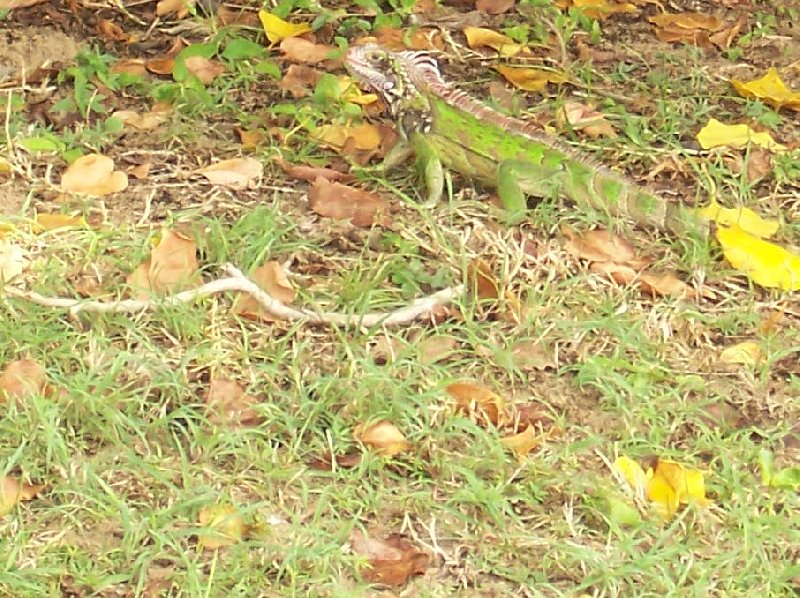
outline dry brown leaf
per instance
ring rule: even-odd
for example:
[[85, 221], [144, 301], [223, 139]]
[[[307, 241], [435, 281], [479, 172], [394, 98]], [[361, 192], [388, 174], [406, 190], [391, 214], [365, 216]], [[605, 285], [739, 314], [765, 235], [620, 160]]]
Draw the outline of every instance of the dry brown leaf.
[[493, 15], [497, 15], [505, 13], [513, 7], [515, 3], [515, 0], [476, 0], [475, 5], [476, 10]]
[[44, 368], [33, 359], [27, 358], [10, 362], [0, 376], [0, 402], [11, 401], [16, 401], [30, 395], [40, 394], [44, 391], [46, 382], [46, 374]]
[[126, 173], [114, 170], [114, 163], [112, 159], [106, 156], [98, 154], [88, 154], [77, 159], [68, 167], [61, 179], [61, 187], [65, 191], [99, 197], [124, 190], [128, 185], [128, 178]]
[[121, 120], [124, 124], [129, 126], [138, 130], [153, 130], [166, 121], [168, 114], [165, 112], [149, 112], [141, 114], [132, 110], [118, 111], [113, 113], [112, 116]]
[[631, 243], [605, 229], [598, 229], [579, 234], [564, 225], [561, 230], [568, 240], [564, 247], [576, 257], [592, 261], [613, 261], [623, 263], [639, 262], [636, 258], [635, 249]]
[[[296, 291], [288, 279], [279, 262], [275, 261], [270, 261], [255, 269], [249, 277], [273, 298], [285, 304], [291, 303], [296, 295]], [[234, 314], [241, 315], [249, 319], [258, 320], [269, 322], [276, 321], [276, 317], [267, 311], [249, 294], [241, 293], [237, 297], [232, 308]]]
[[394, 586], [405, 584], [411, 576], [424, 573], [428, 565], [428, 555], [418, 550], [411, 544], [399, 536], [394, 535], [382, 540], [366, 536], [360, 530], [354, 530], [351, 535], [350, 542], [353, 552], [367, 558], [369, 566], [363, 573], [364, 579], [370, 583], [376, 583]]
[[610, 123], [603, 114], [595, 110], [593, 106], [589, 105], [588, 106], [577, 102], [565, 102], [563, 110], [558, 112], [557, 117], [560, 126], [564, 127], [564, 123], [568, 123], [572, 130], [582, 132], [592, 138], [605, 137], [616, 138], [617, 134]]
[[101, 37], [112, 41], [125, 42], [129, 42], [135, 40], [135, 35], [125, 33], [121, 26], [105, 19], [101, 19], [96, 27]]
[[504, 437], [500, 439], [500, 443], [506, 448], [513, 451], [520, 460], [529, 454], [532, 450], [541, 444], [542, 439], [533, 426], [529, 426], [521, 432]]
[[145, 180], [149, 175], [150, 167], [151, 167], [150, 163], [143, 163], [131, 168], [128, 172], [128, 174], [139, 180]]
[[654, 296], [667, 296], [688, 297], [692, 298], [696, 296], [695, 290], [672, 273], [668, 272], [660, 273], [654, 273], [645, 271], [640, 273], [638, 279], [639, 285]]
[[449, 395], [455, 399], [457, 410], [464, 413], [479, 424], [485, 426], [489, 424], [496, 426], [501, 426], [505, 424], [507, 419], [505, 411], [505, 399], [487, 388], [473, 383], [459, 382], [448, 385], [445, 390]]
[[236, 508], [230, 505], [215, 505], [201, 509], [198, 519], [200, 525], [209, 528], [207, 532], [198, 534], [198, 544], [202, 547], [212, 549], [236, 544], [243, 539], [247, 529], [242, 516]]
[[321, 178], [330, 181], [342, 181], [347, 182], [354, 178], [352, 174], [328, 168], [291, 164], [280, 158], [276, 158], [275, 161], [282, 170], [290, 177], [313, 183], [316, 179]]
[[239, 26], [243, 27], [256, 28], [260, 26], [260, 22], [257, 13], [247, 10], [246, 7], [233, 5], [230, 7], [220, 4], [217, 9], [217, 18], [220, 25], [231, 26]]
[[333, 455], [328, 451], [317, 457], [313, 458], [306, 463], [312, 469], [323, 471], [332, 471], [338, 468], [347, 469], [351, 469], [359, 465], [362, 460], [362, 454], [359, 452], [349, 452], [342, 455]]
[[9, 476], [2, 477], [2, 486], [0, 494], [0, 517], [9, 513], [19, 502], [31, 500], [37, 496], [45, 486], [43, 485], [34, 485], [19, 481]]
[[242, 144], [242, 148], [250, 150], [255, 149], [263, 143], [267, 137], [263, 129], [257, 129], [245, 130], [238, 126], [233, 128]]
[[474, 258], [468, 266], [467, 276], [473, 295], [480, 299], [497, 299], [499, 296], [499, 290], [500, 286], [488, 264], [480, 258]]
[[174, 68], [174, 58], [170, 57], [158, 57], [149, 59], [145, 62], [145, 66], [148, 71], [154, 74], [163, 75], [171, 75]]
[[46, 1], [48, 0], [0, 0], [0, 10], [10, 10], [20, 8], [26, 8]]
[[354, 438], [373, 449], [381, 456], [392, 457], [403, 452], [407, 451], [410, 447], [404, 436], [395, 425], [386, 420], [377, 423], [368, 425], [364, 424], [357, 426], [354, 432]]
[[395, 51], [411, 50], [418, 51], [443, 50], [445, 46], [444, 40], [440, 31], [434, 28], [428, 27], [417, 28], [409, 36], [409, 30], [406, 28], [399, 28], [384, 26], [374, 32], [374, 38], [370, 38], [370, 40], [388, 49]]
[[127, 277], [127, 282], [136, 292], [137, 297], [147, 298], [154, 294], [172, 293], [177, 292], [196, 286], [199, 280], [196, 253], [196, 242], [174, 231], [167, 230], [163, 235], [158, 245], [152, 250], [150, 259], [141, 264], [136, 270]]
[[243, 158], [235, 158], [224, 160], [197, 170], [195, 172], [202, 175], [213, 184], [230, 187], [234, 189], [245, 189], [255, 184], [257, 179], [261, 177], [263, 173], [263, 166], [259, 160], [251, 157], [245, 157]]
[[292, 64], [288, 68], [280, 82], [279, 86], [282, 90], [287, 91], [296, 99], [307, 96], [313, 90], [323, 73], [320, 71], [311, 67], [303, 65]]
[[377, 126], [369, 123], [354, 126], [348, 125], [328, 124], [318, 128], [311, 136], [316, 139], [336, 150], [345, 153], [351, 153], [355, 150], [375, 150], [381, 145], [381, 133]]
[[745, 15], [741, 15], [734, 25], [730, 27], [722, 29], [712, 35], [709, 36], [709, 41], [721, 50], [726, 50], [730, 48], [734, 40], [747, 22], [747, 18]]
[[520, 341], [513, 345], [511, 351], [512, 357], [512, 361], [517, 368], [524, 370], [544, 370], [555, 366], [555, 358], [553, 348], [540, 341]]
[[627, 265], [609, 261], [600, 261], [591, 263], [590, 270], [595, 273], [602, 274], [613, 280], [618, 284], [625, 285], [632, 283], [637, 277], [637, 271]]
[[446, 335], [433, 335], [417, 343], [417, 348], [418, 358], [421, 365], [430, 365], [449, 357], [457, 346], [458, 342], [456, 338]]
[[309, 206], [313, 211], [321, 216], [337, 219], [348, 219], [356, 226], [363, 227], [370, 227], [376, 222], [380, 215], [388, 212], [389, 204], [375, 194], [338, 183], [318, 178], [309, 190]]
[[243, 389], [235, 382], [222, 379], [215, 379], [210, 382], [205, 398], [205, 403], [209, 412], [209, 421], [217, 425], [222, 425], [231, 427], [256, 426], [263, 421], [263, 416], [253, 407], [259, 403], [258, 399], [245, 393]]
[[196, 0], [159, 0], [156, 6], [156, 15], [160, 17], [175, 14], [175, 18], [181, 19], [187, 16], [196, 3]]
[[114, 63], [111, 68], [111, 71], [116, 74], [127, 74], [142, 77], [146, 74], [147, 70], [145, 64], [145, 60], [141, 59], [121, 59]]
[[187, 57], [184, 62], [186, 67], [189, 72], [197, 77], [199, 81], [205, 85], [209, 84], [215, 79], [226, 71], [225, 65], [219, 61], [195, 55]]
[[338, 47], [326, 44], [317, 44], [304, 38], [298, 37], [289, 37], [282, 40], [279, 47], [282, 53], [282, 57], [288, 61], [298, 63], [310, 65], [315, 65], [331, 59], [331, 55], [338, 52]]

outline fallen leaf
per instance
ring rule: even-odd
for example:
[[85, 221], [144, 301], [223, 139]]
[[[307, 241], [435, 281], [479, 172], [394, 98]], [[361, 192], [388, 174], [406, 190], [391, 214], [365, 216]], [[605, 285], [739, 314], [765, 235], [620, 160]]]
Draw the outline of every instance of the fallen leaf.
[[745, 82], [735, 79], [730, 82], [742, 97], [759, 99], [773, 106], [777, 110], [784, 107], [800, 112], [800, 92], [789, 89], [780, 77], [776, 69], [772, 66], [762, 78]]
[[448, 335], [434, 335], [424, 339], [417, 344], [417, 352], [419, 361], [421, 365], [431, 365], [448, 357], [452, 354], [458, 343], [457, 339]]
[[715, 222], [720, 225], [728, 227], [736, 225], [744, 231], [761, 238], [770, 238], [780, 229], [780, 222], [773, 219], [765, 219], [748, 208], [724, 208], [713, 199], [709, 206], [697, 210], [697, 215], [701, 218]]
[[557, 71], [526, 67], [514, 67], [502, 65], [498, 65], [493, 68], [498, 72], [509, 82], [517, 88], [533, 92], [540, 92], [544, 91], [549, 83], [561, 84], [569, 81], [569, 77], [565, 74]]
[[723, 254], [734, 268], [742, 272], [757, 284], [769, 288], [779, 288], [785, 290], [800, 290], [800, 256], [790, 252], [779, 246], [759, 238], [744, 230], [736, 224], [730, 227], [718, 226], [715, 234], [723, 249]]
[[45, 485], [34, 485], [19, 481], [9, 476], [3, 476], [2, 481], [2, 488], [0, 494], [0, 518], [13, 510], [14, 506], [20, 502], [32, 500], [39, 494]]
[[291, 164], [280, 158], [276, 158], [275, 162], [290, 177], [313, 183], [318, 177], [330, 181], [349, 181], [355, 178], [353, 175], [345, 172], [328, 168]]
[[386, 457], [392, 457], [403, 452], [407, 451], [410, 447], [403, 434], [390, 422], [385, 420], [374, 424], [357, 426], [354, 432], [354, 438], [373, 449], [380, 455]]
[[518, 368], [522, 370], [542, 370], [555, 367], [555, 359], [553, 348], [540, 341], [521, 341], [514, 344], [511, 350], [512, 363]]
[[627, 240], [604, 229], [596, 229], [579, 234], [568, 227], [562, 227], [561, 231], [568, 239], [565, 248], [576, 257], [592, 261], [612, 261], [627, 264], [636, 261], [636, 253], [632, 244]]
[[[296, 295], [296, 291], [285, 274], [280, 263], [276, 261], [270, 261], [255, 269], [249, 277], [262, 289], [273, 298], [285, 304], [291, 303]], [[234, 314], [241, 315], [250, 319], [269, 322], [276, 321], [276, 317], [267, 311], [250, 295], [246, 293], [239, 293], [233, 305], [232, 310]]]
[[24, 251], [20, 247], [5, 240], [0, 237], [0, 283], [4, 283], [9, 281], [23, 273], [28, 263]]
[[150, 167], [151, 167], [150, 163], [143, 163], [129, 169], [128, 174], [139, 180], [145, 180], [149, 175]]
[[30, 395], [40, 394], [44, 391], [46, 382], [46, 374], [44, 368], [33, 359], [27, 358], [10, 362], [0, 375], [0, 402], [11, 401], [16, 401]]
[[348, 146], [356, 150], [373, 150], [379, 148], [381, 141], [380, 130], [373, 124], [348, 125], [326, 124], [312, 132], [311, 137], [338, 151], [342, 152]]
[[126, 125], [138, 130], [151, 130], [156, 128], [167, 120], [168, 113], [162, 112], [149, 112], [141, 114], [132, 110], [114, 112], [112, 116], [121, 120]]
[[711, 117], [708, 123], [698, 133], [696, 137], [702, 148], [707, 149], [718, 147], [730, 147], [738, 149], [744, 148], [751, 144], [775, 151], [784, 151], [788, 148], [774, 140], [769, 132], [756, 132], [745, 124], [727, 125]]
[[65, 191], [93, 196], [103, 196], [124, 190], [128, 185], [128, 177], [126, 173], [114, 170], [114, 163], [112, 159], [106, 156], [98, 154], [88, 154], [77, 159], [68, 167], [61, 179], [61, 187]]
[[143, 263], [132, 273], [127, 277], [127, 284], [137, 291], [136, 296], [142, 298], [147, 298], [154, 294], [174, 293], [195, 286], [199, 280], [196, 253], [196, 242], [174, 231], [166, 230], [156, 248], [152, 250], [150, 258]]
[[432, 27], [420, 27], [412, 29], [383, 26], [374, 31], [374, 37], [364, 41], [372, 41], [388, 49], [395, 51], [413, 50], [420, 51], [443, 50], [446, 45], [440, 31]]
[[721, 30], [724, 24], [718, 17], [702, 13], [665, 13], [652, 17], [648, 20], [656, 26], [656, 34], [659, 40], [668, 43], [688, 43], [709, 48], [711, 43], [709, 38], [712, 33]]
[[46, 1], [48, 0], [0, 0], [0, 10], [11, 10], [21, 8], [26, 8]]
[[170, 75], [173, 73], [175, 62], [173, 57], [158, 57], [149, 59], [145, 62], [145, 66], [148, 71], [154, 74], [163, 75]]
[[734, 40], [738, 35], [741, 30], [747, 23], [747, 15], [741, 14], [735, 23], [731, 27], [723, 28], [709, 36], [709, 41], [721, 50], [726, 50], [730, 48]]
[[517, 43], [511, 38], [491, 29], [476, 27], [464, 27], [463, 32], [467, 41], [468, 46], [472, 49], [477, 49], [486, 47], [496, 50], [501, 57], [508, 58], [515, 56], [521, 52], [530, 52], [529, 48], [522, 44]]
[[213, 379], [210, 383], [205, 396], [205, 404], [210, 413], [208, 420], [215, 424], [233, 427], [252, 426], [257, 425], [263, 421], [263, 416], [253, 407], [259, 403], [258, 399], [245, 393], [243, 389], [236, 382], [223, 379]]
[[38, 233], [60, 229], [81, 229], [87, 227], [87, 223], [84, 217], [80, 216], [72, 216], [64, 214], [59, 214], [37, 213], [35, 219], [35, 223], [33, 227], [33, 231]]
[[388, 212], [389, 204], [375, 194], [338, 183], [328, 181], [319, 177], [309, 189], [309, 208], [321, 216], [340, 220], [345, 219], [350, 220], [355, 226], [364, 227], [370, 227], [375, 223], [380, 214]]
[[282, 40], [279, 47], [283, 58], [291, 62], [313, 65], [321, 63], [327, 60], [331, 60], [331, 55], [336, 55], [340, 49], [336, 46], [325, 44], [317, 44], [303, 38], [295, 37], [289, 37]]
[[295, 24], [289, 23], [278, 17], [262, 9], [258, 12], [259, 19], [270, 43], [273, 45], [286, 38], [298, 36], [311, 30], [310, 24], [305, 23]]
[[224, 64], [218, 61], [200, 56], [196, 55], [186, 57], [184, 62], [186, 69], [205, 85], [209, 85], [212, 81], [225, 72], [226, 68]]
[[510, 10], [515, 5], [515, 0], [476, 0], [475, 5], [476, 10], [487, 13], [487, 14], [496, 15], [502, 14]]
[[135, 35], [125, 33], [121, 26], [106, 19], [101, 19], [97, 25], [97, 30], [101, 37], [112, 41], [123, 42], [127, 43], [135, 40]]
[[187, 16], [196, 3], [196, 0], [159, 0], [156, 6], [156, 16], [166, 16], [175, 13], [176, 19], [181, 19]]
[[556, 0], [555, 5], [560, 9], [578, 8], [587, 16], [592, 19], [601, 20], [615, 14], [624, 13], [639, 14], [639, 9], [634, 5], [627, 2], [619, 2], [610, 3], [606, 0]]
[[257, 179], [261, 177], [263, 173], [263, 166], [259, 160], [250, 157], [228, 159], [202, 168], [195, 171], [198, 174], [202, 175], [213, 184], [230, 187], [234, 189], [245, 189], [255, 183]]
[[500, 284], [489, 265], [479, 257], [472, 259], [468, 266], [467, 276], [473, 295], [479, 299], [495, 299], [499, 298], [500, 290]]
[[147, 71], [145, 59], [120, 59], [111, 66], [111, 72], [117, 74], [125, 74], [143, 77]]
[[541, 435], [537, 433], [533, 426], [529, 426], [521, 432], [504, 437], [500, 439], [501, 445], [507, 449], [512, 451], [516, 454], [518, 458], [522, 459], [528, 455], [532, 450], [540, 445], [542, 441]]
[[760, 343], [753, 341], [743, 341], [724, 349], [720, 354], [719, 361], [728, 364], [740, 364], [750, 367], [754, 367], [763, 361], [763, 354]]
[[205, 507], [200, 510], [198, 518], [200, 524], [208, 530], [198, 534], [198, 544], [205, 548], [214, 549], [235, 544], [242, 540], [247, 529], [242, 516], [236, 508], [230, 505], [214, 505], [209, 507]]
[[346, 75], [341, 75], [338, 80], [342, 100], [351, 103], [363, 106], [367, 106], [376, 103], [379, 98], [376, 94], [363, 92], [360, 87], [353, 82], [352, 78]]
[[448, 394], [455, 399], [457, 410], [464, 413], [479, 424], [485, 426], [489, 424], [496, 426], [505, 425], [507, 418], [505, 411], [505, 399], [487, 388], [473, 383], [459, 382], [448, 385], [445, 389]]
[[329, 451], [324, 453], [319, 457], [312, 458], [307, 464], [312, 469], [323, 471], [333, 471], [338, 468], [345, 469], [352, 469], [360, 464], [363, 456], [360, 452], [352, 452], [341, 455], [333, 455]]
[[322, 72], [309, 66], [293, 64], [288, 67], [278, 86], [283, 90], [292, 94], [294, 98], [298, 99], [309, 94], [316, 85], [323, 74]]
[[645, 271], [638, 274], [638, 284], [654, 296], [696, 297], [695, 290], [683, 281], [678, 278], [675, 274], [668, 272], [656, 273]]
[[394, 535], [384, 540], [377, 539], [364, 535], [360, 530], [354, 530], [350, 538], [350, 544], [354, 553], [364, 557], [368, 560], [368, 568], [363, 571], [363, 576], [366, 582], [397, 586], [406, 583], [410, 577], [424, 573], [428, 565], [429, 557], [399, 536]]
[[568, 123], [571, 129], [578, 132], [582, 132], [592, 138], [607, 137], [616, 139], [617, 135], [610, 122], [606, 120], [605, 115], [595, 110], [593, 106], [589, 105], [588, 106], [577, 102], [565, 102], [563, 109], [557, 113], [557, 118], [563, 128], [563, 123]]

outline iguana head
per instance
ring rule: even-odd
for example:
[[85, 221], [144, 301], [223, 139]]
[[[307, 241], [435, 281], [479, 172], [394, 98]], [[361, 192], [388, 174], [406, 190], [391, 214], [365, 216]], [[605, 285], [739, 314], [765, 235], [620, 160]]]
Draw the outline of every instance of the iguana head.
[[392, 52], [376, 44], [366, 44], [361, 46], [354, 46], [349, 49], [346, 56], [346, 68], [355, 78], [378, 93], [396, 117], [409, 108], [421, 108], [428, 103], [423, 93], [432, 84], [445, 84], [441, 77], [436, 61], [425, 52]]

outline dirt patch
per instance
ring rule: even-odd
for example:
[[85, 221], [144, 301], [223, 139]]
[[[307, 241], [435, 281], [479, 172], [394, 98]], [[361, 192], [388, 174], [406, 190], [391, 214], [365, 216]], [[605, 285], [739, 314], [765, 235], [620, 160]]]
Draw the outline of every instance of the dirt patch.
[[34, 73], [41, 69], [45, 69], [57, 64], [63, 65], [73, 60], [78, 52], [79, 46], [75, 40], [63, 33], [52, 28], [38, 27], [25, 27], [20, 29], [8, 30], [0, 34], [0, 82], [11, 80], [24, 79], [29, 80]]
[[18, 214], [21, 207], [25, 200], [26, 194], [16, 185], [12, 183], [0, 185], [0, 215]]

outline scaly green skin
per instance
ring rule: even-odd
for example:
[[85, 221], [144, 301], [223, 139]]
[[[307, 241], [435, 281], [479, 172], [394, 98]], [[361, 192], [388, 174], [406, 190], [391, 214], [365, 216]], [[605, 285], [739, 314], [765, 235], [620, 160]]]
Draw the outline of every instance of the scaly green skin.
[[497, 189], [501, 201], [513, 223], [524, 218], [527, 210], [526, 196], [547, 197], [563, 195], [579, 204], [616, 216], [630, 218], [639, 224], [663, 228], [681, 234], [691, 231], [702, 232], [701, 225], [687, 210], [667, 202], [647, 190], [580, 155], [558, 141], [544, 135], [523, 122], [506, 116], [471, 98], [442, 80], [435, 62], [425, 54], [410, 52], [392, 52], [375, 45], [352, 47], [347, 56], [347, 67], [354, 76], [380, 94], [398, 121], [406, 142], [387, 157], [386, 166], [393, 166], [411, 150], [415, 154], [418, 168], [426, 183], [429, 201], [436, 201], [441, 197], [444, 183], [443, 166]]

